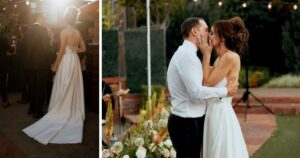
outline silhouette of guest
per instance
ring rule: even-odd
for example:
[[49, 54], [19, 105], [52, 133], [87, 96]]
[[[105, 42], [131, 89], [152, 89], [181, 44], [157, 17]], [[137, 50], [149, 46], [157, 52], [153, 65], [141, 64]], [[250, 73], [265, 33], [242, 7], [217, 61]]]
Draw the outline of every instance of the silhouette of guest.
[[7, 91], [7, 84], [8, 66], [8, 52], [12, 51], [10, 45], [8, 37], [4, 34], [4, 29], [2, 25], [0, 25], [0, 64], [1, 62], [0, 71], [0, 91], [2, 99], [3, 104], [2, 105], [3, 107], [7, 107], [11, 105], [10, 104], [8, 100]]

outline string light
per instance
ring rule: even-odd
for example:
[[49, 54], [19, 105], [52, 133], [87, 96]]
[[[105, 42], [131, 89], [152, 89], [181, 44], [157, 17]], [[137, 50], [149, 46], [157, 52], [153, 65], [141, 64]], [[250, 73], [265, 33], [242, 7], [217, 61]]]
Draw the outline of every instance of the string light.
[[245, 2], [243, 2], [242, 7], [245, 8], [247, 7], [247, 3]]
[[4, 11], [7, 9], [4, 7], [3, 10]]
[[197, 2], [197, 0], [194, 0], [194, 2]]
[[293, 7], [294, 10], [297, 10], [298, 9], [298, 5], [296, 4], [294, 4]]
[[219, 1], [218, 4], [219, 8], [220, 7], [223, 5], [222, 1]]
[[28, 0], [26, 1], [26, 5], [29, 5], [30, 4]]
[[[294, 10], [298, 10], [298, 5], [300, 4], [300, 0], [298, 0], [298, 3], [286, 2], [279, 2], [283, 5], [288, 5], [290, 9]], [[273, 8], [272, 1], [266, 2], [261, 2], [251, 1], [250, 3], [260, 4], [268, 6], [267, 7], [267, 9], [271, 10]], [[241, 7], [245, 9], [246, 8], [248, 7], [248, 4], [246, 0], [244, 0], [242, 4], [241, 3]], [[219, 0], [217, 4], [220, 8], [221, 6], [222, 8], [223, 4], [222, 0]], [[193, 0], [196, 1], [198, 0]]]
[[269, 2], [267, 7], [268, 7], [269, 10], [273, 9], [272, 8], [272, 4], [273, 3]]
[[17, 8], [19, 6], [16, 4], [14, 4], [14, 8]]

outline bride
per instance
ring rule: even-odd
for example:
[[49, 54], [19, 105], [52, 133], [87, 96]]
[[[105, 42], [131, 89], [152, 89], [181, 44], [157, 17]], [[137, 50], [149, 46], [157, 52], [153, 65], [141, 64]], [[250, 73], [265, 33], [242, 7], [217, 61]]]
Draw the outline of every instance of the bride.
[[51, 65], [51, 70], [56, 72], [50, 101], [47, 114], [38, 121], [23, 130], [26, 134], [41, 143], [45, 145], [49, 143], [59, 144], [78, 143], [82, 143], [83, 128], [83, 124], [85, 117], [84, 104], [83, 83], [81, 67], [80, 61], [77, 53], [82, 53], [86, 51], [86, 48], [80, 33], [74, 26], [78, 12], [76, 8], [68, 8], [63, 19], [67, 22], [67, 26], [60, 32], [60, 48], [55, 63]]
[[[205, 39], [201, 38], [198, 43], [199, 47], [203, 49], [202, 54], [203, 52], [203, 81], [205, 86], [226, 87], [228, 81], [238, 82], [240, 67], [240, 55], [246, 50], [249, 34], [241, 18], [235, 17], [229, 20], [220, 20], [215, 22], [212, 27], [210, 35], [210, 44], [207, 44]], [[224, 98], [207, 100], [207, 109], [204, 127], [203, 158], [249, 158], [248, 153], [239, 123], [231, 104], [232, 102], [232, 97], [228, 97]], [[218, 57], [215, 62], [213, 67], [210, 67], [210, 60], [212, 47], [216, 50]], [[211, 51], [205, 51], [204, 49], [209, 50]]]

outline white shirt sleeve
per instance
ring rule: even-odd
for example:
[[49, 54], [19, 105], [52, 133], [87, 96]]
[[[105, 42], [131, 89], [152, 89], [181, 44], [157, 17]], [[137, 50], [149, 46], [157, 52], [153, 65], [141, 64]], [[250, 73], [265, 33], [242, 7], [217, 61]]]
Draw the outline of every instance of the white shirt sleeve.
[[227, 95], [227, 88], [221, 87], [223, 88], [207, 87], [202, 85], [203, 77], [202, 66], [200, 62], [201, 61], [195, 61], [199, 59], [192, 59], [192, 56], [186, 55], [180, 59], [176, 65], [180, 75], [184, 84], [187, 89], [188, 94], [191, 100], [201, 100], [206, 99], [217, 98], [226, 97]]

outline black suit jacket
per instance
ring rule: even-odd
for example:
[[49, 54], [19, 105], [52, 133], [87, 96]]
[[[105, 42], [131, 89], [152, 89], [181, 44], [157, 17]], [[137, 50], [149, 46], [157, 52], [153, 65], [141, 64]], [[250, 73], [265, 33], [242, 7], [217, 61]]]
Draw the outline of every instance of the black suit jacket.
[[3, 67], [7, 66], [7, 61], [8, 59], [7, 52], [11, 51], [10, 48], [11, 48], [8, 37], [7, 38], [4, 34], [0, 34], [0, 62], [2, 67]]
[[32, 70], [50, 70], [51, 60], [51, 52], [50, 39], [47, 32], [46, 28], [41, 26], [37, 24], [34, 24], [25, 34], [23, 44], [25, 60], [24, 62], [25, 69]]

